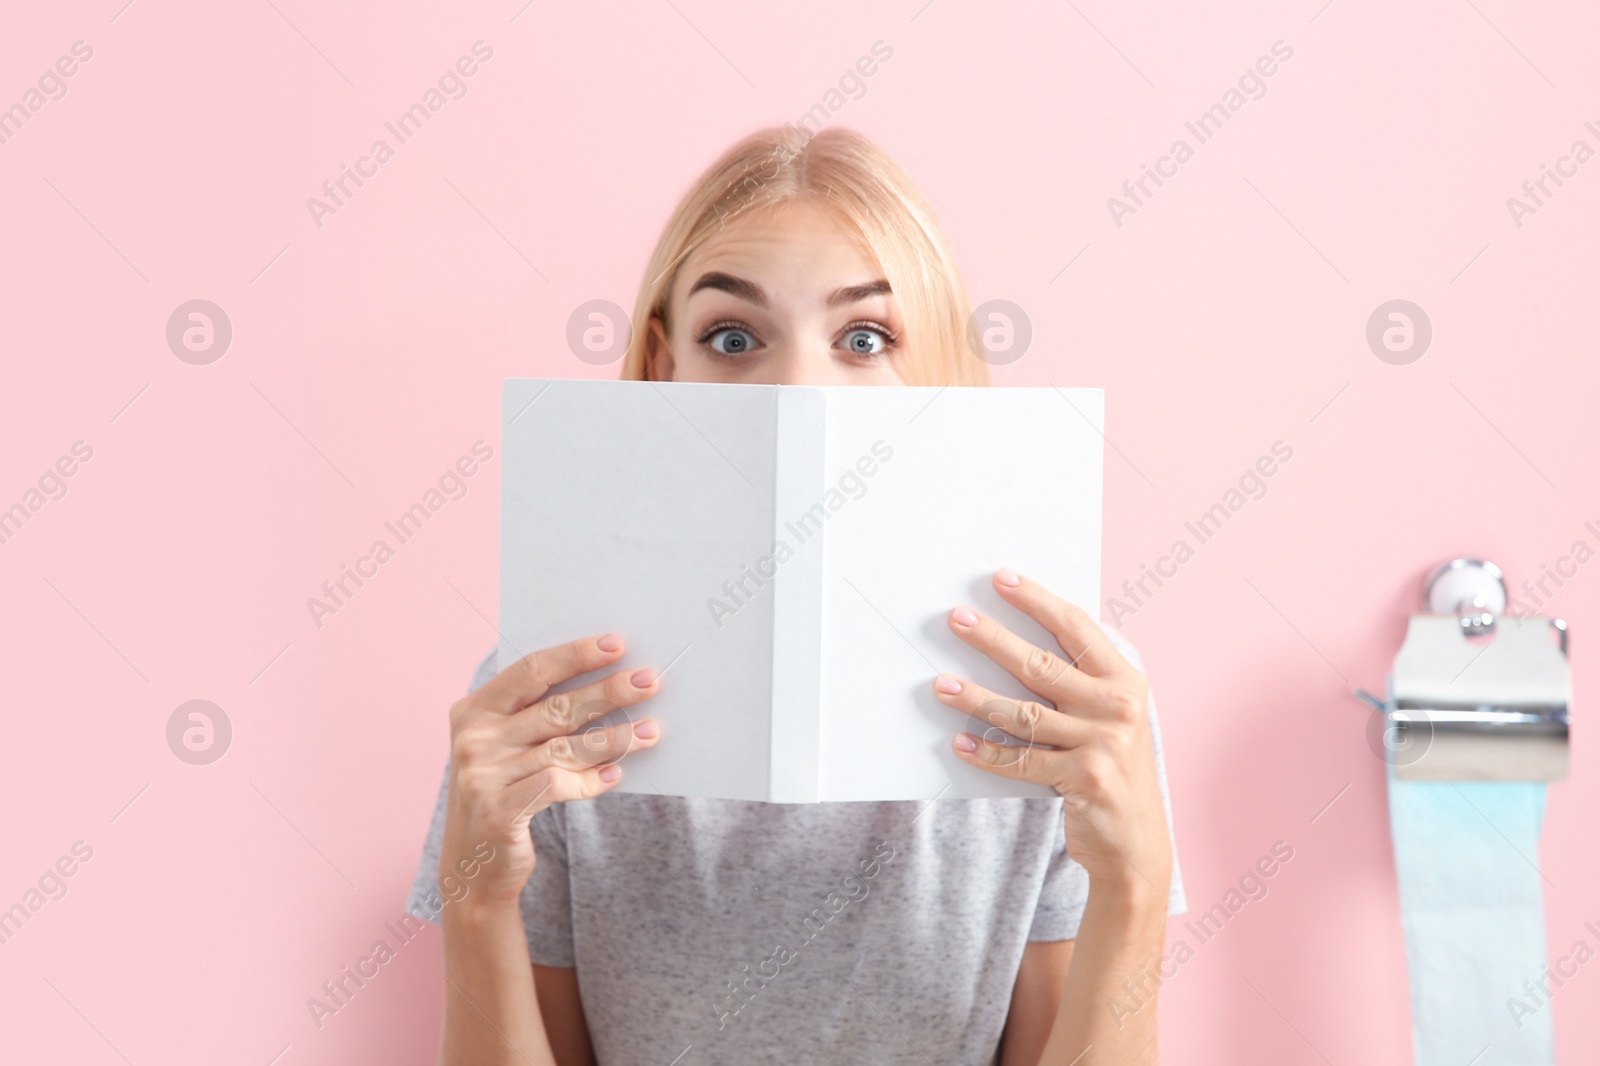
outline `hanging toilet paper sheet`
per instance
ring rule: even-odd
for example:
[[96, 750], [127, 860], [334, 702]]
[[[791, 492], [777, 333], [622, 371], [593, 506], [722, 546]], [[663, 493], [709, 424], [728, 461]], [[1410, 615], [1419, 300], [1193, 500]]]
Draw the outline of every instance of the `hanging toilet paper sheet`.
[[1537, 983], [1545, 976], [1544, 879], [1536, 865], [1546, 789], [1544, 783], [1398, 781], [1389, 773], [1389, 806], [1410, 982], [1416, 1066], [1554, 1066], [1553, 1018], [1547, 1000], [1535, 1006], [1522, 988], [1525, 980]]

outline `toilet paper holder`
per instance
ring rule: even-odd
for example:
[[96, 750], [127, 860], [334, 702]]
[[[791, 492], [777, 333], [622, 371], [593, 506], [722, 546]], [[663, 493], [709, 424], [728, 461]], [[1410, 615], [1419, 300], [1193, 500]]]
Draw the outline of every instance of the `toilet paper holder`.
[[1389, 699], [1382, 700], [1358, 687], [1353, 693], [1375, 711], [1368, 732], [1370, 748], [1393, 767], [1396, 778], [1427, 780], [1559, 780], [1567, 776], [1570, 726], [1570, 677], [1567, 652], [1568, 628], [1565, 620], [1507, 612], [1509, 598], [1501, 569], [1487, 560], [1464, 557], [1441, 562], [1423, 579], [1420, 614], [1413, 615], [1389, 679]]

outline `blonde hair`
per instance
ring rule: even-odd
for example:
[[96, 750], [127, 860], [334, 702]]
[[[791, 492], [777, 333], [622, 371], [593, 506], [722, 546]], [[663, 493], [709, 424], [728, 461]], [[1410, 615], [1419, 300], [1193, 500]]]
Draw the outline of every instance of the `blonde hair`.
[[804, 199], [832, 208], [855, 229], [877, 259], [902, 312], [909, 354], [892, 356], [901, 378], [911, 385], [988, 385], [987, 364], [967, 346], [968, 299], [953, 256], [933, 212], [904, 171], [870, 139], [849, 128], [829, 127], [814, 134], [791, 125], [763, 129], [737, 142], [706, 170], [683, 197], [665, 227], [649, 263], [634, 310], [632, 334], [620, 376], [627, 381], [647, 378], [651, 318], [659, 318], [670, 336], [669, 299], [680, 268], [691, 253], [739, 215]]

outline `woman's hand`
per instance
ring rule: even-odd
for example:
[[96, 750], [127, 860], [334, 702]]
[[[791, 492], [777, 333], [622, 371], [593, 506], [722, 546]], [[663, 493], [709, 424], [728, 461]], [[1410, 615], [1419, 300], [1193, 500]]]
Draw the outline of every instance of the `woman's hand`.
[[956, 752], [966, 761], [997, 775], [1049, 785], [1064, 798], [1067, 852], [1089, 872], [1091, 885], [1106, 886], [1124, 900], [1143, 903], [1165, 915], [1173, 857], [1156, 770], [1148, 711], [1146, 678], [1116, 650], [1094, 620], [1083, 610], [1004, 568], [993, 579], [999, 595], [1051, 632], [1065, 657], [1029, 644], [996, 621], [963, 606], [949, 615], [950, 629], [1005, 669], [1044, 702], [1008, 698], [972, 683], [945, 676], [935, 679], [935, 692], [943, 702], [1009, 734], [1026, 746], [1007, 746], [962, 732], [955, 739]]
[[[450, 708], [452, 755], [446, 824], [441, 851], [441, 881], [475, 858], [478, 870], [467, 891], [481, 903], [514, 906], [537, 861], [528, 824], [536, 813], [554, 803], [598, 796], [617, 784], [623, 769], [615, 763], [631, 750], [655, 745], [659, 732], [658, 722], [649, 718], [606, 728], [587, 728], [590, 722], [611, 710], [636, 704], [657, 693], [659, 680], [651, 669], [615, 673], [566, 693], [550, 691], [558, 684], [615, 662], [625, 650], [620, 636], [588, 638], [525, 656]], [[478, 851], [485, 842], [493, 849], [491, 858]]]

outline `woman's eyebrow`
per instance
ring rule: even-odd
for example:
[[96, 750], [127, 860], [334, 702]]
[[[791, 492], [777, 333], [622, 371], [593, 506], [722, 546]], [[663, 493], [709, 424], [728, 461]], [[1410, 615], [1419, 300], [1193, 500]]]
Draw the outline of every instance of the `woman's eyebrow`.
[[688, 297], [704, 289], [717, 289], [766, 309], [768, 303], [764, 290], [758, 285], [750, 281], [726, 273], [713, 271], [702, 275], [689, 290]]
[[867, 283], [838, 289], [828, 298], [827, 305], [831, 308], [860, 301], [876, 295], [893, 293], [890, 284], [883, 278]]

